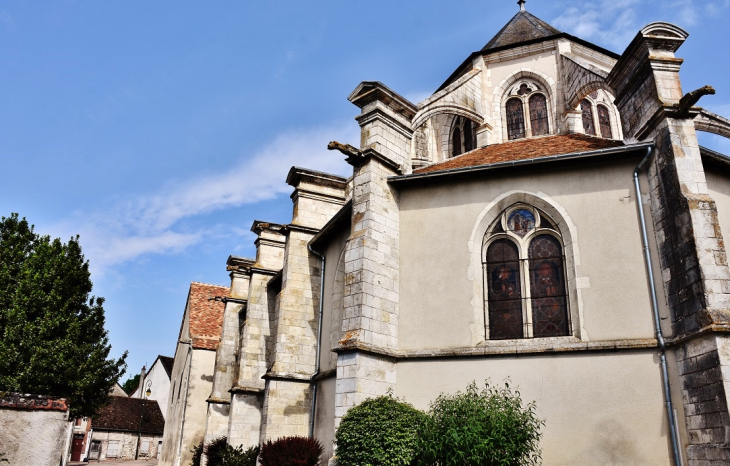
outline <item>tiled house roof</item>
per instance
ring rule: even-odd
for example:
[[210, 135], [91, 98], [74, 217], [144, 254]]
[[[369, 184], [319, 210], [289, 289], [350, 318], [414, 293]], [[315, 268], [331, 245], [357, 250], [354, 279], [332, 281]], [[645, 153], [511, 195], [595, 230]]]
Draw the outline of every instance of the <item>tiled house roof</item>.
[[173, 368], [174, 363], [174, 359], [173, 357], [161, 356], [162, 355], [158, 356], [158, 357], [168, 376], [169, 377], [171, 376]]
[[164, 420], [158, 402], [154, 400], [145, 400], [138, 398], [133, 398], [118, 396], [112, 396], [110, 404], [102, 408], [97, 415], [92, 418], [92, 425], [94, 430], [130, 431], [136, 432], [140, 425], [140, 417], [142, 417], [141, 429], [142, 433], [162, 435], [164, 430]]
[[67, 399], [39, 395], [25, 394], [10, 392], [0, 392], [0, 408], [7, 409], [30, 410], [68, 411]]
[[569, 134], [522, 139], [483, 147], [452, 158], [440, 163], [435, 164], [413, 171], [417, 174], [497, 163], [536, 158], [617, 147], [625, 145], [621, 141], [606, 139], [580, 134]]
[[193, 348], [199, 349], [216, 350], [221, 336], [225, 303], [209, 299], [216, 297], [226, 297], [229, 293], [229, 287], [207, 284], [191, 281], [189, 297], [189, 328]]

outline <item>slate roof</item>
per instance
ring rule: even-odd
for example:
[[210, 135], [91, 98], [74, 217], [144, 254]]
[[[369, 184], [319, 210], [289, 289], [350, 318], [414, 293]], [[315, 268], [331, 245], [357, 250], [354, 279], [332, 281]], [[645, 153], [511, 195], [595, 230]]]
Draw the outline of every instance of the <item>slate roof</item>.
[[198, 349], [216, 350], [222, 333], [223, 314], [225, 305], [223, 302], [209, 299], [216, 297], [227, 297], [230, 291], [229, 287], [207, 284], [196, 282], [191, 282], [189, 296], [189, 328], [193, 348]]
[[158, 403], [156, 400], [145, 400], [138, 398], [133, 398], [118, 396], [110, 396], [111, 400], [110, 404], [100, 409], [99, 413], [92, 418], [92, 425], [94, 430], [104, 430], [137, 432], [140, 424], [140, 417], [142, 417], [141, 430], [143, 433], [159, 435], [163, 434], [165, 422]]
[[544, 38], [560, 34], [561, 32], [547, 23], [531, 14], [526, 11], [519, 11], [482, 49], [482, 51], [508, 46], [531, 40]]
[[168, 376], [171, 377], [172, 372], [174, 363], [174, 358], [160, 355], [158, 357]]
[[625, 145], [622, 141], [601, 138], [579, 134], [567, 134], [521, 139], [483, 147], [452, 158], [440, 163], [435, 164], [413, 171], [416, 174], [476, 166], [519, 160], [536, 158], [617, 147]]

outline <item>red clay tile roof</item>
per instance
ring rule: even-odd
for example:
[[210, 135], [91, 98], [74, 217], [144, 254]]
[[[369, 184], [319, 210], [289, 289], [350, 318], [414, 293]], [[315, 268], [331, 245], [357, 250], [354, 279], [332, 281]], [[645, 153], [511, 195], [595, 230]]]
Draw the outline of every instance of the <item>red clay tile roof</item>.
[[189, 325], [193, 348], [200, 349], [216, 350], [222, 333], [223, 314], [225, 305], [222, 301], [209, 300], [209, 298], [229, 296], [229, 287], [207, 284], [191, 281], [189, 299]]
[[625, 145], [621, 141], [606, 139], [580, 134], [568, 134], [515, 140], [505, 143], [486, 146], [447, 160], [443, 162], [425, 167], [414, 171], [416, 174], [445, 170], [519, 160], [536, 158], [617, 147]]
[[66, 399], [39, 395], [25, 394], [9, 392], [0, 393], [0, 408], [7, 409], [32, 410], [67, 411], [68, 408]]
[[164, 430], [164, 420], [157, 400], [144, 400], [140, 398], [132, 398], [120, 396], [111, 396], [111, 403], [100, 409], [97, 415], [92, 418], [92, 426], [94, 430], [103, 430], [128, 431], [137, 432], [140, 425], [140, 417], [142, 417], [141, 430], [144, 433], [162, 435]]

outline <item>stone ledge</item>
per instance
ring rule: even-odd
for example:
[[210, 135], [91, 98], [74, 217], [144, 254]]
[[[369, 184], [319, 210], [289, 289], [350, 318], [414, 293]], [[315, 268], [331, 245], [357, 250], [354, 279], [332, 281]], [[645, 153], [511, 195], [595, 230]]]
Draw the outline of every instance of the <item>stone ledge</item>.
[[226, 404], [230, 404], [230, 400], [226, 400], [218, 398], [212, 397], [211, 395], [206, 401], [207, 403]]
[[539, 339], [532, 339], [501, 341], [485, 341], [474, 347], [441, 348], [406, 351], [400, 351], [356, 342], [336, 347], [332, 351], [338, 353], [357, 351], [384, 356], [398, 360], [432, 358], [465, 357], [494, 356], [585, 351], [607, 351], [649, 349], [659, 347], [655, 338], [645, 339], [610, 340], [596, 341], [582, 341], [572, 337], [567, 338]]
[[692, 332], [665, 339], [667, 346], [676, 346], [700, 337], [702, 337], [712, 333], [722, 334], [726, 334], [730, 333], [730, 324], [726, 323], [717, 323], [713, 324], [710, 324]]
[[283, 372], [268, 372], [262, 376], [262, 379], [271, 380], [302, 381], [308, 382], [312, 380], [312, 376], [304, 374]]
[[256, 385], [235, 385], [228, 391], [233, 394], [242, 393], [252, 393], [256, 394], [265, 392], [265, 387], [262, 383], [260, 386]]

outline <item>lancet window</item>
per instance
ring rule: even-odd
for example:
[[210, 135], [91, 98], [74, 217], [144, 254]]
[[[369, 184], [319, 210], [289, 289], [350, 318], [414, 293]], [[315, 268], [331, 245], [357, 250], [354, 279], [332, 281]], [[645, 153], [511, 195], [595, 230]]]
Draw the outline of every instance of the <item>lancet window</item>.
[[485, 303], [488, 338], [493, 340], [554, 337], [570, 335], [571, 329], [567, 298], [563, 248], [561, 236], [553, 221], [543, 212], [531, 206], [518, 203], [504, 211], [493, 225], [485, 239], [483, 262], [485, 290]]
[[580, 103], [581, 110], [583, 127], [585, 134], [592, 135], [596, 136], [595, 125], [593, 115], [593, 111], [591, 102], [587, 99], [583, 99]]
[[610, 116], [609, 110], [603, 105], [597, 105], [599, 125], [600, 131], [602, 137], [611, 139], [613, 137], [612, 134]]
[[505, 111], [507, 134], [508, 140], [520, 139], [525, 137], [545, 135], [550, 133], [549, 112], [549, 102], [545, 93], [535, 81], [519, 81], [508, 92], [509, 99], [505, 102]]

